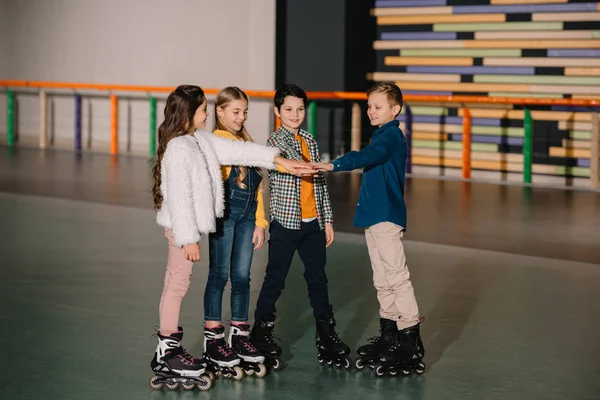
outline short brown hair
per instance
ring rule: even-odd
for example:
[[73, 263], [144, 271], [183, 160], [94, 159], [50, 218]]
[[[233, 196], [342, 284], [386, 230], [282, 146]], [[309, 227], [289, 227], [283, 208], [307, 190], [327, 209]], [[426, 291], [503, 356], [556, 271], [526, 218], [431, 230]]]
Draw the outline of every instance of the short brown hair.
[[369, 96], [373, 93], [383, 93], [387, 94], [388, 99], [390, 106], [399, 105], [401, 110], [403, 106], [403, 96], [401, 90], [395, 83], [391, 82], [379, 82], [371, 86], [367, 91], [367, 96]]

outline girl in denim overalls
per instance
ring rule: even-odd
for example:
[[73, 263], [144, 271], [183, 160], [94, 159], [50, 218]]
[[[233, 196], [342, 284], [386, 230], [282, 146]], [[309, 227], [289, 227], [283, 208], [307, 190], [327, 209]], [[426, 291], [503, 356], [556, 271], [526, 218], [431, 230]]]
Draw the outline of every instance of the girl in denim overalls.
[[[204, 296], [204, 348], [205, 356], [214, 371], [227, 372], [227, 368], [239, 363], [248, 375], [256, 372], [258, 376], [264, 376], [266, 370], [263, 364], [264, 356], [248, 341], [249, 333], [248, 315], [250, 287], [250, 269], [254, 250], [261, 248], [265, 238], [265, 229], [268, 225], [265, 215], [261, 190], [262, 177], [260, 169], [240, 166], [227, 166], [222, 168], [223, 179], [225, 183], [225, 216], [217, 222], [217, 231], [209, 237], [210, 269]], [[244, 127], [244, 123], [247, 118], [248, 99], [245, 93], [236, 87], [227, 87], [218, 94], [215, 104], [216, 124], [214, 134], [225, 138], [248, 141], [252, 140]], [[231, 329], [226, 343], [221, 311], [223, 291], [231, 275]]]

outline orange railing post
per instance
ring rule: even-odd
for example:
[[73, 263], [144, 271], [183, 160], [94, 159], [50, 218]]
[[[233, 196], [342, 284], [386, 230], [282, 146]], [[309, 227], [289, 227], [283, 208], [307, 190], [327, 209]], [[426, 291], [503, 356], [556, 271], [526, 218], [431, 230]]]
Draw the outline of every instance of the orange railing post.
[[472, 118], [468, 108], [463, 106], [463, 119], [462, 142], [462, 179], [471, 179], [471, 132]]
[[111, 114], [111, 130], [110, 153], [113, 155], [118, 155], [118, 99], [116, 95], [110, 94]]

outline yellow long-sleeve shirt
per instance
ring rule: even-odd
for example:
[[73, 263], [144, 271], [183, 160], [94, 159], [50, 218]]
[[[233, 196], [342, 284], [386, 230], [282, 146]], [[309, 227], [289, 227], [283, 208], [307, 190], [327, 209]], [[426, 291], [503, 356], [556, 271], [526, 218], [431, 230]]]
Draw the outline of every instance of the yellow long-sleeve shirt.
[[[261, 227], [265, 229], [268, 227], [268, 222], [265, 216], [264, 202], [262, 192], [261, 190], [257, 190], [256, 198], [257, 200], [257, 207], [255, 215], [256, 221], [256, 226]], [[216, 130], [212, 133], [220, 137], [235, 140], [242, 140], [233, 134], [227, 131], [220, 130]], [[224, 181], [228, 179], [231, 172], [232, 166], [222, 166], [221, 169], [222, 176]]]

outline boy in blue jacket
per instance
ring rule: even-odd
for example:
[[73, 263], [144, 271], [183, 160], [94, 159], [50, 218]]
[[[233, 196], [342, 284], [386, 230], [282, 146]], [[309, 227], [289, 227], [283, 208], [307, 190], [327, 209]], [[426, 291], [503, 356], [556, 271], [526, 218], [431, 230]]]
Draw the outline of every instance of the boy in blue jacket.
[[375, 375], [382, 376], [386, 373], [393, 376], [401, 372], [406, 375], [413, 371], [419, 373], [424, 372], [425, 366], [423, 362], [424, 349], [420, 336], [420, 318], [403, 247], [403, 233], [406, 228], [406, 207], [404, 197], [406, 146], [404, 134], [399, 128], [399, 122], [396, 118], [402, 109], [403, 100], [400, 88], [392, 82], [382, 82], [376, 84], [367, 91], [368, 101], [368, 116], [372, 125], [379, 127], [374, 133], [370, 145], [357, 152], [353, 151], [329, 163], [314, 163], [317, 169], [325, 171], [350, 171], [364, 167], [358, 202], [353, 223], [356, 227], [365, 228], [366, 241], [373, 271], [373, 279], [380, 306], [380, 335], [369, 340], [369, 344], [358, 348], [359, 357], [355, 362], [356, 368], [361, 369], [367, 364], [372, 364]]

